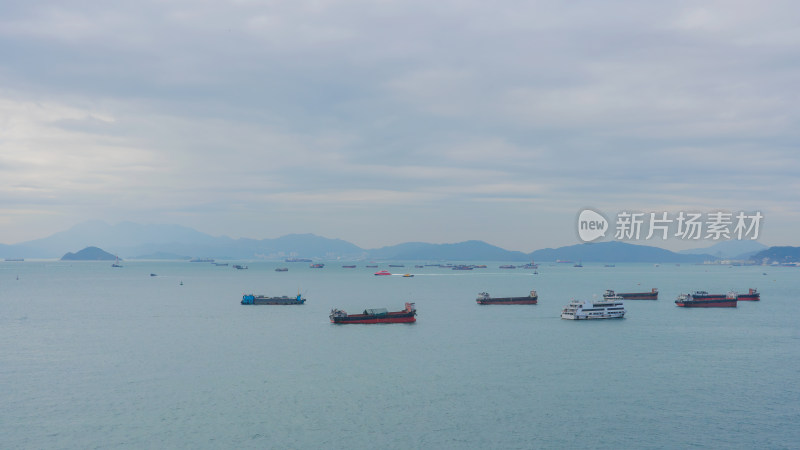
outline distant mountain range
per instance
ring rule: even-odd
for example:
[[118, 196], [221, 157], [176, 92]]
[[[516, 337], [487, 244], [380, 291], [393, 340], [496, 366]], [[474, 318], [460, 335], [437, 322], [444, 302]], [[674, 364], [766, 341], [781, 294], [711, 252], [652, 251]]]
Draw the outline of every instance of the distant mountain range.
[[[698, 250], [677, 253], [656, 247], [615, 241], [583, 244], [538, 250], [531, 253], [508, 250], [477, 240], [448, 244], [436, 244], [417, 242], [406, 243], [375, 249], [363, 249], [342, 239], [331, 239], [311, 234], [292, 234], [273, 239], [235, 239], [225, 236], [213, 236], [199, 232], [191, 228], [174, 225], [144, 225], [128, 222], [112, 225], [99, 221], [89, 221], [48, 237], [13, 245], [0, 245], [0, 258], [57, 258], [69, 252], [92, 246], [128, 259], [189, 259], [193, 257], [206, 257], [220, 259], [280, 259], [291, 257], [322, 259], [365, 260], [486, 261], [541, 261], [572, 260], [578, 262], [702, 262], [742, 250], [741, 241], [737, 244], [721, 243], [706, 249], [698, 249], [708, 253], [697, 254]], [[765, 246], [749, 241], [747, 251], [757, 251]]]
[[800, 262], [800, 247], [782, 246], [775, 246], [777, 247], [772, 247], [752, 255], [751, 259], [757, 262], [761, 262], [765, 260], [770, 263], [772, 262], [783, 263], [796, 263]]
[[717, 243], [708, 247], [680, 251], [677, 253], [686, 254], [703, 254], [715, 256], [721, 258], [744, 260], [748, 259], [753, 255], [768, 248], [768, 247], [754, 240], [726, 240]]

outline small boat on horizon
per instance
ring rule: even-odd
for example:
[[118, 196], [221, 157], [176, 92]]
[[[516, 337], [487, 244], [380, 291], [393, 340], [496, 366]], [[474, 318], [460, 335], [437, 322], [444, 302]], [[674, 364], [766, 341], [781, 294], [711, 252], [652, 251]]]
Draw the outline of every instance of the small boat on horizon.
[[391, 272], [390, 272], [386, 270], [384, 270], [374, 273], [374, 275], [379, 276], [392, 275]]
[[287, 272], [288, 270], [288, 268], [284, 267], [280, 267], [275, 269], [276, 272]]
[[214, 261], [214, 259], [208, 258], [193, 258], [188, 261], [190, 262], [196, 263], [199, 262], [206, 262], [213, 263]]

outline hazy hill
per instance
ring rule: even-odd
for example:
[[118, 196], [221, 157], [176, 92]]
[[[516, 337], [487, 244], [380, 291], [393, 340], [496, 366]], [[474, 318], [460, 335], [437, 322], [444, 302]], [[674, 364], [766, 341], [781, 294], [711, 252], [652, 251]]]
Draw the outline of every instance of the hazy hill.
[[96, 247], [87, 247], [75, 253], [68, 252], [60, 259], [63, 261], [93, 261], [116, 260], [116, 256]]
[[754, 240], [729, 240], [716, 243], [708, 247], [684, 250], [677, 252], [683, 254], [703, 254], [712, 255], [720, 258], [745, 259], [758, 252], [768, 248], [768, 247]]
[[678, 254], [657, 247], [630, 244], [616, 241], [574, 245], [552, 249], [542, 249], [529, 254], [505, 249], [480, 241], [474, 240], [457, 243], [437, 244], [414, 242], [366, 250], [344, 240], [327, 238], [311, 234], [292, 234], [272, 239], [235, 239], [225, 236], [211, 236], [186, 227], [174, 225], [142, 225], [128, 222], [112, 225], [99, 221], [89, 221], [45, 238], [14, 245], [0, 245], [0, 258], [55, 258], [71, 249], [91, 246], [100, 247], [126, 258], [146, 258], [187, 259], [193, 257], [208, 257], [220, 259], [281, 259], [291, 256], [318, 259], [354, 259], [482, 261], [553, 261], [560, 259], [589, 262], [699, 262], [715, 258], [710, 255]]
[[800, 247], [782, 246], [778, 247], [771, 247], [752, 255], [750, 259], [757, 262], [761, 262], [764, 258], [768, 258], [768, 262], [777, 262], [781, 263], [790, 262], [800, 262]]
[[418, 242], [405, 243], [369, 251], [369, 259], [408, 260], [436, 260], [459, 261], [520, 261], [529, 260], [529, 256], [522, 252], [505, 250], [482, 241], [472, 240], [459, 243], [447, 244], [434, 244]]
[[589, 262], [649, 262], [658, 263], [701, 262], [716, 259], [709, 255], [685, 255], [676, 253], [656, 247], [630, 244], [623, 242], [614, 241], [610, 242], [586, 243], [552, 249], [548, 248], [532, 252], [531, 257], [536, 261], [544, 261], [567, 260]]

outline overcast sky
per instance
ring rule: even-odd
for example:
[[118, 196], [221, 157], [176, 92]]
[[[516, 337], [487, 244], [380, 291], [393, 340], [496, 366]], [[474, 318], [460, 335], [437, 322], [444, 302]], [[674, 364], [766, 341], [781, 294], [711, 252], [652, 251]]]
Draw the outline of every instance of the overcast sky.
[[[448, 242], [479, 239], [514, 251], [577, 244], [576, 215], [585, 206], [614, 215], [620, 211], [760, 211], [764, 216], [760, 242], [799, 246], [800, 195], [800, 3], [793, 1], [604, 1], [252, 1], [1, 1], [0, 6], [0, 244], [44, 237], [89, 219], [187, 225], [205, 233], [261, 239], [309, 232], [373, 248], [407, 241]], [[673, 240], [651, 244], [684, 248], [699, 246]]]

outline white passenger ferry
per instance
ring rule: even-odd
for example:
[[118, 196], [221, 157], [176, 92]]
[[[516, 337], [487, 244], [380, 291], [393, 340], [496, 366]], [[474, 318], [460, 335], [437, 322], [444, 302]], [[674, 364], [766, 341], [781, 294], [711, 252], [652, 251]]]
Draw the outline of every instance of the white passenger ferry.
[[625, 314], [624, 303], [622, 298], [618, 296], [615, 296], [599, 300], [586, 301], [573, 299], [562, 311], [561, 318], [573, 320], [596, 319], [623, 318]]

